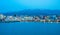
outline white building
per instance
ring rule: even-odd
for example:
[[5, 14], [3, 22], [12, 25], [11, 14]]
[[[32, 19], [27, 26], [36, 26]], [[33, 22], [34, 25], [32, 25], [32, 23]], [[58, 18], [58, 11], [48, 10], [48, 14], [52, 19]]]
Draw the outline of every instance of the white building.
[[0, 19], [5, 19], [3, 18], [7, 17], [1, 14], [0, 15]]
[[33, 17], [29, 16], [25, 16], [24, 19], [27, 20], [33, 20]]
[[15, 17], [11, 16], [7, 16], [5, 20], [6, 21], [14, 21], [13, 17], [14, 18]]

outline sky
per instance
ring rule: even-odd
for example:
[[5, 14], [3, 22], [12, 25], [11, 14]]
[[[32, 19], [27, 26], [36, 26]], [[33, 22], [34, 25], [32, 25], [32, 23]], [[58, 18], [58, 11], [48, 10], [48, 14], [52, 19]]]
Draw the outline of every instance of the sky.
[[0, 13], [3, 12], [14, 11], [18, 11], [26, 9], [43, 9], [56, 10], [60, 10], [60, 0], [0, 0]]

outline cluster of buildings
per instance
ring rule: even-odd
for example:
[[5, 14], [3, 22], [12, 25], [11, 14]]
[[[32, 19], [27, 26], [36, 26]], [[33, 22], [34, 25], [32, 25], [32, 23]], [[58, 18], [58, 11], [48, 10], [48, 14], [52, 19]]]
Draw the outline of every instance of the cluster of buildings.
[[8, 16], [1, 14], [0, 15], [0, 22], [60, 22], [60, 16], [53, 15], [49, 16], [51, 15], [46, 16], [42, 15], [38, 16], [25, 16], [27, 15], [23, 16]]

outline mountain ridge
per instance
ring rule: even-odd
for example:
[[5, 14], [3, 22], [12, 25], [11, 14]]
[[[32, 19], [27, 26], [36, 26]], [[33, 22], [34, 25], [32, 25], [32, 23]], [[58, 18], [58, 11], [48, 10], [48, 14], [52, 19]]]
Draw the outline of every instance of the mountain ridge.
[[16, 12], [11, 12], [3, 13], [6, 15], [15, 15], [13, 14], [20, 15], [60, 15], [60, 10], [44, 10], [36, 9], [32, 10], [28, 9], [28, 10], [16, 11], [18, 12], [14, 11]]

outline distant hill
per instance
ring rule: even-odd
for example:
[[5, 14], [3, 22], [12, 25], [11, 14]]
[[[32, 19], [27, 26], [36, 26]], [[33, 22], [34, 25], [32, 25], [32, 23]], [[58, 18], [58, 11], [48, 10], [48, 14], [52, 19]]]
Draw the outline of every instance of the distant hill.
[[3, 13], [6, 15], [15, 15], [13, 14], [20, 15], [60, 15], [60, 10], [44, 10], [36, 9], [32, 10], [28, 9], [29, 10], [25, 10], [14, 12]]

